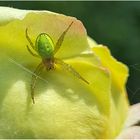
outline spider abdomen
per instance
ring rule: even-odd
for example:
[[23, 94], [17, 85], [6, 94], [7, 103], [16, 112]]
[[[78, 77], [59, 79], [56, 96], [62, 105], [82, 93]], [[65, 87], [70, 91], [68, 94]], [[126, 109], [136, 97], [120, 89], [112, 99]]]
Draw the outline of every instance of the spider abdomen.
[[39, 55], [44, 59], [48, 59], [53, 57], [54, 48], [54, 44], [52, 40], [49, 36], [50, 35], [45, 34], [47, 33], [43, 33], [39, 35], [38, 36], [36, 42], [36, 46], [35, 46]]

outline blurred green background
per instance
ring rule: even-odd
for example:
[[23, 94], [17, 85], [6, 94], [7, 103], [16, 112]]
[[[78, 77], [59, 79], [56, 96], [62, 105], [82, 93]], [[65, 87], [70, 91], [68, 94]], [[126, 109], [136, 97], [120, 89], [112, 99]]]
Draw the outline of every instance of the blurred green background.
[[89, 36], [91, 36], [97, 43], [107, 45], [111, 51], [113, 56], [124, 63], [128, 65], [130, 70], [130, 76], [128, 80], [127, 86], [127, 90], [128, 94], [131, 104], [135, 103], [140, 102], [140, 46], [140, 2], [96, 2], [92, 1], [88, 2], [81, 1], [68, 1], [70, 2], [62, 1], [61, 2], [55, 1], [35, 1], [37, 2], [29, 1], [20, 2], [16, 1], [11, 2], [5, 1], [0, 1], [0, 6], [6, 6], [23, 9], [46, 10], [57, 12], [76, 17], [82, 21], [87, 30]]

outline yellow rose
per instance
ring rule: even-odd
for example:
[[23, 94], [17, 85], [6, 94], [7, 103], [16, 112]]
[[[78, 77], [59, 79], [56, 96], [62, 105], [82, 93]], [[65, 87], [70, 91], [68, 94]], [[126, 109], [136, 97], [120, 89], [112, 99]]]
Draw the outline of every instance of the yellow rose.
[[[0, 72], [0, 138], [113, 138], [117, 137], [123, 128], [127, 115], [129, 105], [126, 93], [125, 86], [128, 75], [128, 70], [126, 66], [113, 58], [107, 48], [102, 45], [97, 45], [94, 41], [87, 37], [86, 31], [82, 23], [78, 20], [76, 18], [54, 13], [47, 11], [33, 11], [21, 10], [4, 7], [0, 7], [0, 65], [1, 63]], [[33, 42], [35, 42], [37, 35], [42, 32], [49, 34], [55, 43], [59, 37], [71, 21], [74, 21], [74, 23], [68, 32], [58, 53], [57, 56], [75, 68], [90, 84], [88, 85], [72, 75], [57, 67], [54, 71], [44, 71], [38, 80], [35, 90], [35, 104], [32, 104], [30, 93], [31, 76], [33, 71], [41, 60], [32, 56], [28, 51], [26, 47], [28, 42], [25, 36], [25, 29], [28, 28], [30, 36]]]

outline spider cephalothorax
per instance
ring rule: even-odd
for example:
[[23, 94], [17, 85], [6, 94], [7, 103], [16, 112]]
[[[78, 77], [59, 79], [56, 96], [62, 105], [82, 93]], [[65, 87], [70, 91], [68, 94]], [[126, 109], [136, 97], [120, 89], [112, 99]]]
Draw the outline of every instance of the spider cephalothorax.
[[44, 65], [46, 68], [46, 70], [53, 70], [55, 68], [54, 64], [55, 66], [55, 62], [54, 58], [49, 58], [51, 59], [42, 59], [42, 61]]
[[[57, 58], [55, 58], [55, 54], [57, 53], [61, 46], [65, 36], [70, 27], [72, 26], [73, 22], [73, 20], [68, 27], [66, 29], [60, 36], [56, 44], [54, 44], [52, 39], [51, 38], [48, 34], [44, 33], [39, 34], [36, 40], [35, 45], [32, 42], [28, 34], [28, 30], [26, 27], [26, 37], [30, 44], [31, 48], [29, 48], [28, 44], [27, 47], [28, 50], [33, 56], [41, 58], [42, 60], [38, 66], [36, 68], [33, 75], [32, 74], [31, 89], [31, 95], [33, 102], [34, 103], [35, 103], [34, 96], [34, 92], [35, 86], [38, 76], [42, 71], [45, 67], [47, 71], [48, 70], [51, 70], [55, 68], [55, 64], [59, 65], [64, 69], [70, 72], [75, 76], [82, 80], [88, 84], [89, 84], [88, 81], [85, 80], [71, 65], [66, 63], [62, 60]], [[32, 47], [33, 51], [34, 49], [36, 53], [33, 53], [31, 49]]]

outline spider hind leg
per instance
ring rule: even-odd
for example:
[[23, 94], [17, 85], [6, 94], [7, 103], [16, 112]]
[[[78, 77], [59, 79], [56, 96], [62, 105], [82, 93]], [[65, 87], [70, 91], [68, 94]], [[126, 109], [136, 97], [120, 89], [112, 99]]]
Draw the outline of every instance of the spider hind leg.
[[33, 47], [31, 48], [35, 50], [35, 47], [30, 38], [28, 34], [28, 28], [26, 28], [25, 32], [26, 38], [30, 44], [30, 46]]
[[55, 46], [54, 54], [56, 54], [60, 48], [62, 44], [66, 34], [74, 22], [73, 20], [66, 29], [61, 35], [57, 41], [56, 45]]
[[27, 49], [31, 55], [32, 55], [39, 58], [39, 55], [36, 54], [32, 52], [28, 45], [27, 44]]

